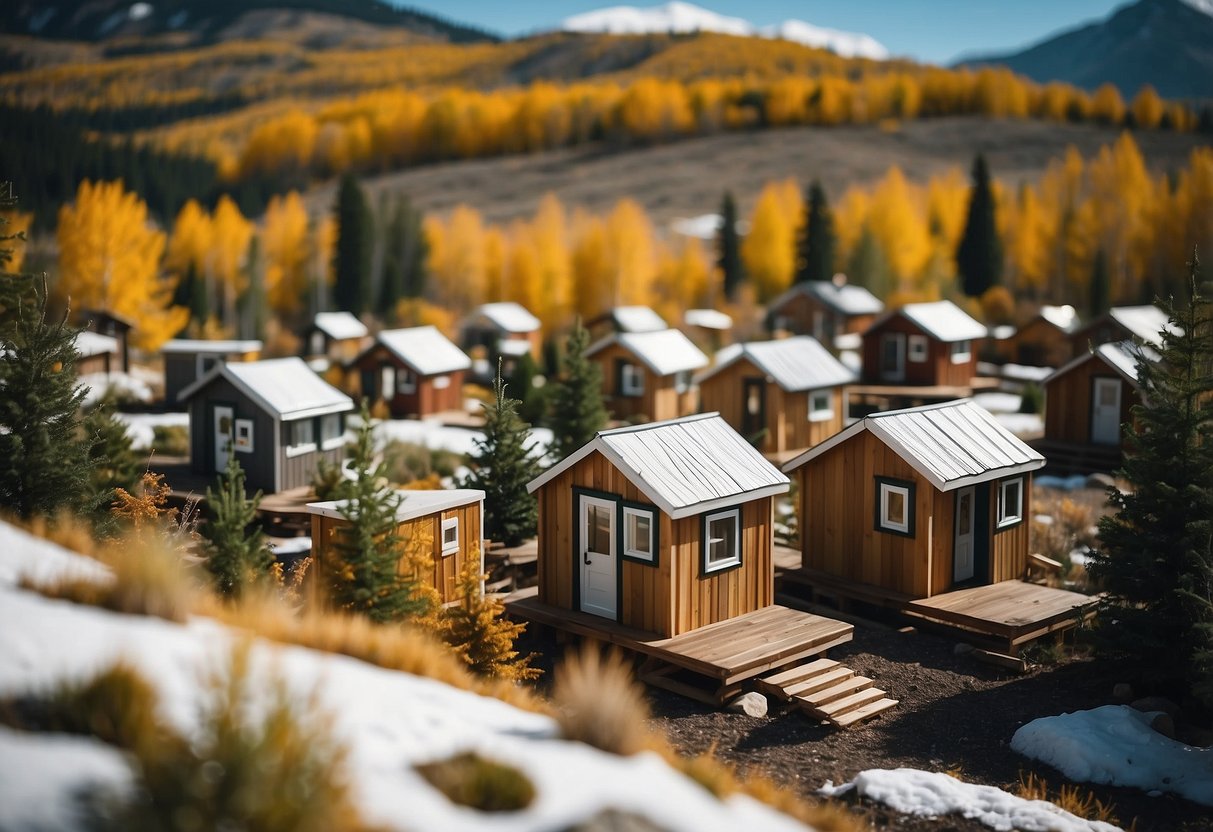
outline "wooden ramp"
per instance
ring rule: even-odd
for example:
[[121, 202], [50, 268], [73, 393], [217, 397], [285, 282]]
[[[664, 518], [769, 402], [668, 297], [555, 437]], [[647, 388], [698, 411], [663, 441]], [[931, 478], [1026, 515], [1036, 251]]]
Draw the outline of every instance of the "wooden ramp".
[[760, 692], [782, 701], [795, 703], [812, 718], [827, 721], [837, 727], [847, 727], [875, 717], [897, 705], [899, 701], [888, 697], [885, 691], [875, 687], [873, 680], [860, 675], [838, 662], [827, 659], [818, 659], [809, 663], [756, 680], [755, 685]]

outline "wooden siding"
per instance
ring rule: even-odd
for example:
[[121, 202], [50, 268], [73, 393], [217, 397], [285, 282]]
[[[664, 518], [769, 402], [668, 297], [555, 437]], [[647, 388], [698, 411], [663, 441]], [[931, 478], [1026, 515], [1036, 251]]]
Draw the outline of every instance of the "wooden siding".
[[[394, 366], [399, 373], [412, 370], [381, 344], [377, 344], [360, 357], [351, 366], [351, 370], [347, 377], [347, 391], [356, 397], [367, 396], [373, 403], [384, 398], [394, 418], [419, 418], [446, 411], [461, 410], [463, 406], [463, 396], [464, 370], [431, 376], [417, 376], [415, 393], [399, 393], [399, 379], [396, 390], [387, 398], [380, 388], [382, 368], [386, 365]], [[364, 389], [363, 378], [364, 373], [371, 373], [372, 384], [370, 389]], [[435, 385], [436, 380], [445, 376], [448, 380], [447, 387], [441, 388]]]
[[813, 296], [798, 292], [790, 297], [784, 303], [769, 310], [769, 326], [774, 331], [782, 331], [794, 335], [809, 335], [815, 337], [829, 348], [838, 335], [853, 333], [861, 334], [872, 324], [876, 316], [872, 314], [846, 315], [824, 304]]
[[[603, 380], [605, 405], [615, 419], [632, 420], [642, 415], [649, 421], [661, 421], [695, 413], [695, 397], [693, 387], [680, 395], [675, 388], [675, 375], [660, 376], [654, 373], [632, 353], [619, 344], [611, 344], [590, 357], [601, 369]], [[619, 388], [619, 375], [617, 368], [619, 360], [624, 360], [640, 368], [644, 378], [644, 390], [641, 396], [627, 396], [622, 394]]]
[[1111, 343], [1129, 340], [1138, 341], [1133, 333], [1106, 314], [1092, 321], [1070, 335], [1071, 357], [1075, 358], [1089, 353], [1093, 347], [1106, 343]]
[[812, 422], [808, 420], [809, 391], [786, 393], [747, 358], [743, 357], [699, 385], [700, 412], [718, 411], [728, 424], [748, 439], [753, 438], [745, 434], [745, 383], [747, 379], [761, 379], [764, 386], [766, 431], [757, 447], [764, 453], [772, 454], [813, 447], [842, 429], [844, 417], [844, 387], [831, 388], [834, 401], [832, 418]]
[[[620, 624], [670, 637], [773, 604], [772, 501], [768, 497], [742, 505], [741, 540], [742, 566], [703, 577], [701, 545], [703, 516], [672, 520], [654, 506], [659, 523], [657, 565], [622, 559], [617, 617]], [[597, 451], [544, 485], [537, 494], [539, 509], [538, 575], [539, 598], [543, 603], [569, 610], [577, 609], [574, 587], [579, 578], [574, 549], [575, 487], [612, 495], [629, 502], [648, 504], [652, 502]]]
[[76, 372], [80, 375], [111, 372], [111, 362], [118, 364], [118, 356], [107, 352], [79, 358], [76, 364]]
[[997, 529], [997, 496], [1001, 481], [992, 482], [987, 485], [990, 490], [989, 528], [993, 530], [990, 548], [990, 568], [987, 582], [992, 583], [1022, 578], [1026, 573], [1030, 531], [1032, 480], [1031, 474], [1023, 474], [1021, 522], [1003, 529]]
[[[928, 386], [939, 385], [969, 387], [976, 372], [976, 367], [980, 342], [972, 341], [970, 347], [970, 361], [953, 364], [950, 354], [951, 345], [941, 341], [924, 332], [914, 323], [902, 315], [898, 314], [892, 316], [879, 326], [866, 332], [863, 339], [863, 378], [865, 382], [876, 384], [898, 384]], [[906, 337], [904, 379], [899, 381], [886, 378], [881, 373], [882, 340], [885, 333], [900, 333]], [[918, 362], [910, 361], [908, 339], [910, 335], [922, 335], [927, 338], [928, 354], [925, 361]]]
[[217, 466], [213, 414], [214, 406], [232, 406], [235, 419], [248, 419], [253, 421], [253, 450], [249, 452], [236, 451], [237, 457], [246, 474], [246, 488], [250, 493], [261, 490], [268, 494], [283, 490], [276, 477], [275, 460], [281, 452], [275, 420], [224, 377], [217, 377], [189, 401], [190, 425], [191, 471], [207, 475], [218, 475], [223, 467]]
[[1111, 378], [1121, 381], [1121, 410], [1120, 421], [1122, 425], [1131, 420], [1130, 408], [1141, 400], [1136, 388], [1101, 359], [1096, 357], [1045, 383], [1045, 398], [1044, 435], [1047, 440], [1076, 444], [1091, 444], [1093, 389], [1096, 378]]
[[1059, 368], [1072, 358], [1072, 342], [1069, 334], [1043, 318], [1037, 317], [1027, 323], [1008, 339], [1005, 345], [1005, 357], [1009, 362], [1030, 366], [1041, 366]]
[[[165, 403], [173, 410], [178, 404], [177, 397], [180, 392], [200, 378], [198, 371], [198, 353], [168, 353], [164, 355]], [[259, 356], [258, 352], [226, 354], [207, 354], [223, 362], [255, 361]]]

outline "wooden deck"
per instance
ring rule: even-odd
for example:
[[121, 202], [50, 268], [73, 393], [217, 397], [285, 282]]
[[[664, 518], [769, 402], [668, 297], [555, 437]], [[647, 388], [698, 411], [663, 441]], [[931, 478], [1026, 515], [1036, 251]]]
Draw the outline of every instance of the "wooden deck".
[[[852, 640], [853, 625], [776, 605], [668, 638], [626, 627], [599, 616], [554, 607], [538, 601], [536, 587], [517, 591], [504, 602], [510, 615], [615, 645], [647, 658], [641, 670], [642, 681], [720, 706], [740, 690], [743, 683], [763, 673], [784, 668]], [[686, 673], [700, 678], [687, 680]]]
[[1069, 591], [1015, 580], [957, 590], [928, 598], [909, 602], [902, 609], [906, 615], [994, 638], [1013, 653], [1026, 643], [1046, 635], [1076, 626], [1080, 619], [1084, 620], [1092, 615], [1096, 598]]

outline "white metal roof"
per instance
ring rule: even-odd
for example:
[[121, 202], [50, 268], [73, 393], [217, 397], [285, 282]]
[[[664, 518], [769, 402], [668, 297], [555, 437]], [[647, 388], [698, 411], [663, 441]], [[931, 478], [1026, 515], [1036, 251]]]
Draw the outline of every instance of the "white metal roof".
[[884, 311], [884, 304], [867, 289], [861, 286], [847, 283], [838, 284], [832, 281], [814, 280], [798, 282], [771, 303], [770, 307], [774, 310], [799, 294], [805, 294], [815, 298], [825, 305], [844, 315], [856, 315], [879, 314]]
[[[401, 522], [438, 513], [455, 508], [483, 501], [485, 497], [485, 491], [473, 489], [406, 490], [402, 489], [397, 491], [401, 498], [396, 514], [397, 521]], [[324, 501], [306, 504], [309, 513], [334, 518], [343, 517], [340, 510], [347, 501]]]
[[848, 384], [855, 380], [855, 375], [816, 340], [808, 335], [770, 341], [745, 343], [724, 349], [717, 353], [717, 365], [700, 377], [701, 383], [733, 364], [744, 356], [764, 373], [772, 378], [779, 387], [788, 392], [797, 392]]
[[290, 357], [247, 362], [222, 363], [183, 390], [178, 397], [179, 401], [186, 401], [220, 375], [224, 377], [279, 420], [292, 420], [352, 411], [355, 405], [349, 397], [320, 378], [300, 357]]
[[1078, 327], [1079, 321], [1076, 311], [1072, 305], [1043, 305], [1039, 311], [1039, 316], [1046, 321], [1067, 333], [1072, 332]]
[[1134, 386], [1139, 384], [1138, 362], [1140, 358], [1156, 363], [1159, 359], [1159, 354], [1148, 346], [1139, 345], [1130, 341], [1100, 344], [1091, 351], [1075, 358], [1060, 368], [1045, 380], [1046, 385], [1091, 360], [1102, 360]]
[[940, 404], [874, 414], [866, 417], [783, 465], [784, 472], [790, 472], [866, 430], [876, 436], [938, 489], [944, 491], [1038, 469], [1044, 466], [1045, 458], [1005, 428], [986, 410], [967, 398]]
[[1169, 321], [1167, 313], [1153, 305], [1144, 305], [1140, 306], [1116, 307], [1109, 310], [1110, 317], [1130, 332], [1135, 337], [1146, 343], [1156, 345], [1160, 345], [1160, 334], [1163, 330], [1174, 331], [1174, 327]]
[[76, 350], [82, 358], [105, 354], [118, 354], [118, 342], [116, 338], [89, 331], [80, 331], [77, 335], [74, 344]]
[[947, 342], [981, 339], [987, 337], [987, 328], [949, 300], [931, 302], [907, 304], [898, 311], [924, 331], [940, 341]]
[[680, 331], [672, 328], [653, 332], [620, 332], [609, 335], [590, 346], [586, 351], [587, 356], [593, 355], [609, 346], [617, 343], [641, 360], [651, 371], [660, 376], [700, 369], [709, 363], [709, 358]]
[[528, 333], [540, 330], [541, 321], [524, 307], [516, 302], [495, 302], [481, 305], [474, 311], [473, 316], [482, 316], [501, 330], [512, 333]]
[[528, 491], [532, 493], [595, 451], [602, 453], [624, 476], [674, 520], [784, 492], [790, 487], [788, 479], [735, 431], [715, 412], [672, 420], [600, 432], [596, 438], [528, 484]]
[[471, 359], [434, 326], [421, 326], [410, 328], [380, 331], [376, 339], [397, 357], [422, 376], [441, 374], [468, 369], [471, 365]]
[[610, 314], [618, 331], [634, 333], [660, 331], [668, 328], [667, 322], [653, 310], [646, 306], [621, 306], [613, 309]]
[[684, 314], [684, 323], [688, 326], [693, 326], [711, 330], [726, 331], [733, 327], [733, 318], [727, 314], [713, 309], [689, 309]]
[[341, 312], [324, 312], [318, 313], [314, 316], [313, 323], [316, 328], [334, 340], [342, 340], [363, 338], [369, 333], [368, 328], [355, 316], [351, 312], [343, 311]]
[[260, 340], [230, 340], [171, 339], [160, 348], [162, 353], [240, 354], [255, 352], [260, 352], [264, 346]]

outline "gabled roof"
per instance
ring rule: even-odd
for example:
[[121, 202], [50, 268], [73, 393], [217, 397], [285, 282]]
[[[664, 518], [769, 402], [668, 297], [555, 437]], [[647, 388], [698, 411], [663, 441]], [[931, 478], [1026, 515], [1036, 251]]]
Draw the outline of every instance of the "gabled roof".
[[529, 333], [539, 330], [541, 325], [540, 320], [520, 304], [513, 302], [497, 302], [484, 304], [474, 310], [472, 317], [481, 316], [503, 331], [511, 333]]
[[261, 340], [228, 340], [171, 339], [161, 347], [161, 352], [168, 354], [187, 353], [210, 354], [242, 354], [262, 351], [263, 346]]
[[409, 328], [381, 331], [377, 336], [377, 341], [390, 351], [393, 355], [423, 376], [435, 375], [468, 369], [471, 365], [471, 359], [434, 326], [421, 326]]
[[926, 333], [940, 341], [947, 342], [954, 342], [979, 339], [987, 337], [988, 329], [949, 300], [908, 304], [896, 310], [891, 310], [872, 324], [869, 331], [878, 327], [895, 315], [903, 315]]
[[728, 347], [718, 352], [716, 366], [701, 376], [699, 382], [705, 381], [745, 357], [788, 393], [838, 386], [855, 381], [855, 375], [831, 354], [815, 339], [808, 335], [770, 341], [745, 343]]
[[609, 315], [618, 331], [633, 333], [660, 331], [668, 328], [667, 322], [653, 310], [646, 306], [622, 306], [613, 308]]
[[1164, 330], [1172, 331], [1174, 327], [1170, 324], [1167, 313], [1153, 305], [1144, 305], [1140, 306], [1116, 307], [1109, 310], [1108, 315], [1131, 333], [1135, 337], [1148, 344], [1158, 345], [1160, 341], [1160, 333]]
[[1074, 306], [1066, 305], [1057, 306], [1053, 305], [1044, 305], [1039, 308], [1038, 317], [1067, 333], [1071, 333], [1078, 328], [1080, 323]]
[[[484, 500], [485, 494], [484, 490], [469, 489], [407, 490], [402, 489], [397, 491], [401, 498], [396, 514], [396, 521], [401, 522], [426, 516]], [[309, 513], [334, 518], [342, 518], [341, 510], [347, 501], [325, 501], [306, 504]]]
[[789, 489], [789, 480], [714, 412], [672, 420], [599, 432], [596, 438], [528, 484], [528, 491], [532, 493], [594, 452], [599, 451], [631, 482], [673, 520], [785, 492]]
[[859, 421], [785, 464], [782, 471], [789, 473], [865, 431], [869, 431], [942, 492], [965, 486], [1039, 469], [1045, 465], [1045, 458], [996, 421], [990, 413], [970, 400], [964, 399], [941, 404], [873, 414]]
[[733, 327], [733, 318], [726, 313], [713, 309], [688, 309], [684, 314], [684, 325], [720, 331], [727, 331]]
[[122, 328], [128, 330], [134, 328], [134, 323], [131, 319], [108, 310], [100, 309], [83, 309], [79, 314], [78, 319], [81, 321], [87, 321], [98, 322], [109, 321], [119, 325]]
[[1139, 384], [1138, 362], [1141, 358], [1156, 363], [1160, 358], [1159, 354], [1148, 346], [1139, 345], [1131, 341], [1100, 344], [1089, 352], [1073, 359], [1044, 380], [1046, 385], [1091, 360], [1102, 360], [1135, 387]]
[[791, 287], [770, 304], [770, 309], [774, 310], [798, 295], [805, 295], [816, 299], [824, 305], [843, 315], [879, 315], [884, 309], [884, 304], [867, 289], [861, 286], [845, 283], [839, 285], [831, 281], [813, 280], [799, 282]]
[[367, 328], [358, 318], [348, 311], [340, 312], [323, 312], [315, 314], [312, 326], [334, 340], [343, 340], [363, 338], [370, 332]]
[[652, 332], [620, 332], [609, 335], [588, 347], [585, 354], [591, 356], [612, 345], [618, 344], [634, 355], [659, 377], [699, 369], [710, 363], [708, 357], [693, 344], [681, 331], [673, 329]]
[[119, 349], [118, 342], [116, 338], [85, 330], [78, 333], [75, 339], [74, 346], [81, 357], [88, 357], [105, 354], [117, 354]]
[[180, 392], [177, 401], [187, 401], [221, 375], [275, 418], [286, 421], [352, 411], [355, 405], [350, 398], [320, 378], [301, 358], [292, 357], [256, 361], [219, 364], [205, 375]]

